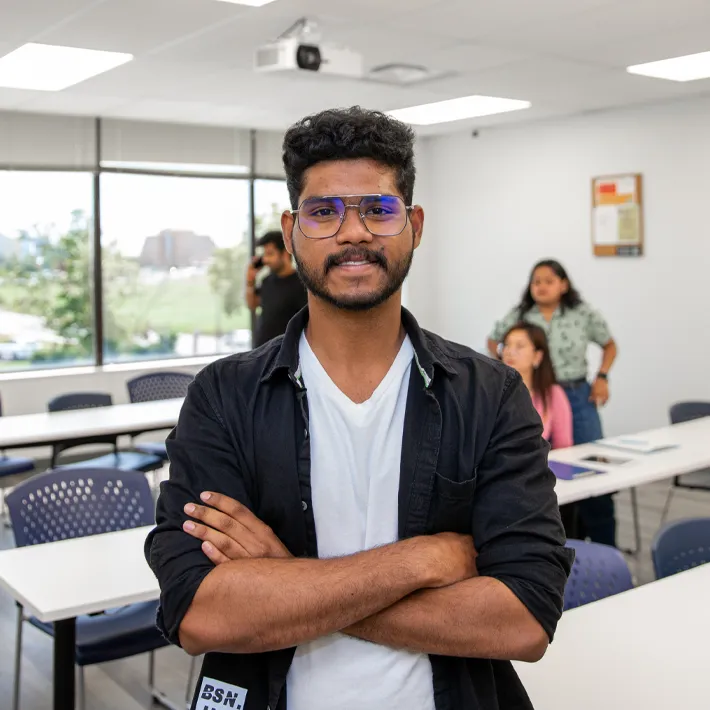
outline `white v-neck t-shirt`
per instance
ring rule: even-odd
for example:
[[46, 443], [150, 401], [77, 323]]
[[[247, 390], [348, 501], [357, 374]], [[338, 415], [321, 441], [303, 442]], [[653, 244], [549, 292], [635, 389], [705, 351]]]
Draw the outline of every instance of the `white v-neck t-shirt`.
[[[311, 458], [311, 479], [312, 501], [320, 558], [344, 556], [398, 540], [398, 497], [403, 429], [410, 374], [414, 352], [411, 342], [407, 336], [390, 370], [367, 401], [357, 405], [338, 389], [312, 351], [303, 333], [299, 347], [300, 364], [308, 399]], [[381, 709], [434, 710], [433, 678], [429, 656], [387, 648], [338, 633], [299, 646], [287, 678], [287, 710], [350, 710]]]

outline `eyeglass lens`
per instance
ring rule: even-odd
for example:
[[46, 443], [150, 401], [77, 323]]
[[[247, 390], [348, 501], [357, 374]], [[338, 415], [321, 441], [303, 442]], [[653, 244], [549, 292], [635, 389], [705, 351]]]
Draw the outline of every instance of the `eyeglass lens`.
[[338, 232], [343, 221], [347, 207], [357, 207], [365, 226], [374, 236], [396, 236], [404, 230], [407, 220], [407, 210], [403, 200], [397, 196], [383, 195], [381, 196], [365, 196], [361, 198], [347, 198], [347, 203], [341, 197], [316, 197], [305, 200], [300, 207], [298, 213], [299, 227], [305, 236], [315, 239], [332, 237]]

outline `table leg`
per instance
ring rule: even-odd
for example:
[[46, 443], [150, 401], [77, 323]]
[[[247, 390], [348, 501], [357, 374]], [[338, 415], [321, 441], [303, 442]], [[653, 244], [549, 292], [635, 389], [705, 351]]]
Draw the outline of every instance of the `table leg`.
[[54, 702], [53, 706], [54, 710], [75, 710], [75, 664], [76, 642], [76, 618], [71, 618], [54, 622], [54, 657], [53, 664]]

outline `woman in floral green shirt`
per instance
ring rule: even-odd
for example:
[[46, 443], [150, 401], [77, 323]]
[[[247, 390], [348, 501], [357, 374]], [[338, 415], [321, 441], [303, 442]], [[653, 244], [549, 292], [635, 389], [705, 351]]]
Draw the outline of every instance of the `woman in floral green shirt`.
[[[504, 334], [518, 322], [528, 322], [540, 326], [546, 333], [553, 365], [558, 382], [564, 389], [572, 407], [574, 444], [582, 444], [602, 438], [602, 429], [597, 407], [605, 404], [609, 397], [608, 374], [616, 356], [617, 349], [605, 319], [585, 302], [573, 286], [563, 266], [556, 261], [546, 260], [535, 265], [528, 285], [519, 304], [495, 325], [488, 342], [488, 348], [494, 357], [499, 357], [500, 341]], [[580, 529], [575, 533], [582, 537], [588, 537], [597, 542], [615, 545], [616, 531], [613, 501], [610, 495], [580, 502], [578, 506]], [[587, 349], [590, 342], [598, 344], [603, 350], [602, 365], [590, 385], [588, 381]]]

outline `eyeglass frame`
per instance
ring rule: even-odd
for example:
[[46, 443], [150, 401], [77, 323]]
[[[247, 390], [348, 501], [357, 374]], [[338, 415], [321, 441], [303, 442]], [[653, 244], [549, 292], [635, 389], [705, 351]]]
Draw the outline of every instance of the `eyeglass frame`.
[[[300, 231], [306, 239], [322, 240], [336, 237], [342, 227], [345, 220], [348, 208], [357, 208], [361, 223], [368, 233], [375, 237], [381, 237], [388, 238], [398, 236], [403, 233], [407, 226], [411, 221], [410, 214], [416, 205], [407, 205], [401, 196], [381, 193], [330, 195], [308, 197], [301, 202], [298, 209], [294, 210], [288, 210], [288, 213], [295, 217]], [[405, 222], [401, 230], [395, 234], [385, 235], [374, 234], [370, 229], [365, 222], [365, 217], [359, 209], [364, 198], [393, 197], [400, 200], [404, 204], [405, 210]], [[331, 235], [327, 237], [309, 237], [302, 229], [300, 225], [300, 220], [298, 216], [304, 203], [310, 200], [320, 200], [336, 199], [340, 199], [343, 203], [345, 209], [340, 218], [340, 222], [336, 231]], [[343, 201], [347, 198], [354, 198], [357, 197], [361, 198], [359, 204], [348, 204]]]

